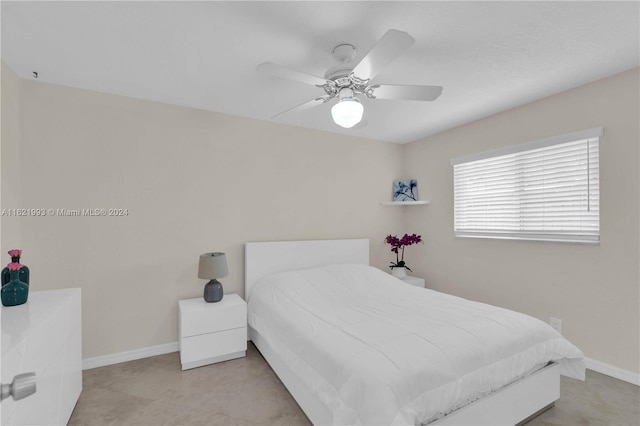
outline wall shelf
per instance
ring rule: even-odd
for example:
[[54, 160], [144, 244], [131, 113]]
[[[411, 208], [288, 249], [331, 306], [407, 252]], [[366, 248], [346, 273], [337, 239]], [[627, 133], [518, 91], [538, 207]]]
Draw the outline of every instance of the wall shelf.
[[431, 200], [420, 200], [416, 201], [384, 201], [379, 204], [381, 204], [385, 206], [408, 206], [421, 205], [425, 205], [430, 204]]

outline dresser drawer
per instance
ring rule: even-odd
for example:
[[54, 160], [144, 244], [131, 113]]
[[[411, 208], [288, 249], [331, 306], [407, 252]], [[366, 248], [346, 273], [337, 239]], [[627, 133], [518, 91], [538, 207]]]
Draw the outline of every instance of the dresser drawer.
[[246, 327], [246, 304], [240, 297], [235, 294], [225, 295], [221, 302], [211, 303], [206, 302], [202, 299], [181, 300], [179, 306], [180, 326], [180, 337], [183, 338], [205, 334], [218, 332], [242, 327]]
[[226, 355], [237, 352], [246, 351], [247, 345], [247, 329], [244, 325], [243, 327], [219, 332], [183, 338], [181, 341], [180, 355], [182, 364], [186, 364], [192, 362]]

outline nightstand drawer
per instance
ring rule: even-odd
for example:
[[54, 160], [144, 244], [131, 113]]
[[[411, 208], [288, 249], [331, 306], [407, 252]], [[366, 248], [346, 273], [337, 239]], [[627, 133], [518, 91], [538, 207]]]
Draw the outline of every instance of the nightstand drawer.
[[246, 304], [240, 297], [235, 294], [225, 295], [220, 302], [212, 303], [208, 303], [201, 299], [181, 300], [179, 306], [180, 312], [180, 337], [182, 338], [244, 327], [246, 327]]
[[247, 345], [247, 329], [244, 325], [243, 327], [214, 333], [206, 334], [184, 338], [181, 341], [180, 356], [183, 365], [188, 363], [205, 359], [217, 357], [237, 352], [246, 351]]

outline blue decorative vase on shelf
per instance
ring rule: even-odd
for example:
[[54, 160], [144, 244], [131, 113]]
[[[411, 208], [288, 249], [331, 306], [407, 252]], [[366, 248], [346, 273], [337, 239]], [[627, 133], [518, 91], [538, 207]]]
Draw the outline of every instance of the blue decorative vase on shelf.
[[29, 286], [19, 279], [21, 265], [18, 263], [12, 263], [7, 267], [10, 274], [10, 279], [8, 283], [3, 285], [0, 291], [2, 305], [7, 306], [15, 306], [23, 304], [27, 302], [29, 290]]
[[[29, 286], [29, 268], [23, 264], [19, 272], [19, 280]], [[20, 263], [20, 258], [23, 250], [18, 249], [14, 249], [7, 252], [11, 257], [11, 263]], [[1, 271], [1, 277], [2, 287], [10, 281], [10, 272], [7, 266]]]

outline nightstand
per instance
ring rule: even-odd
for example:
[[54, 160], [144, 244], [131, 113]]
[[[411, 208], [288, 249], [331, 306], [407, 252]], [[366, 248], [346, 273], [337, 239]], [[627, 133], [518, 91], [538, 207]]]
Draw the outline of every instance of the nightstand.
[[179, 332], [180, 354], [182, 370], [188, 369], [245, 356], [247, 347], [247, 310], [245, 301], [236, 294], [227, 294], [220, 302], [209, 303], [200, 298], [183, 300], [179, 300]]
[[425, 280], [421, 278], [409, 276], [400, 279], [404, 282], [411, 285], [424, 288], [425, 286]]

